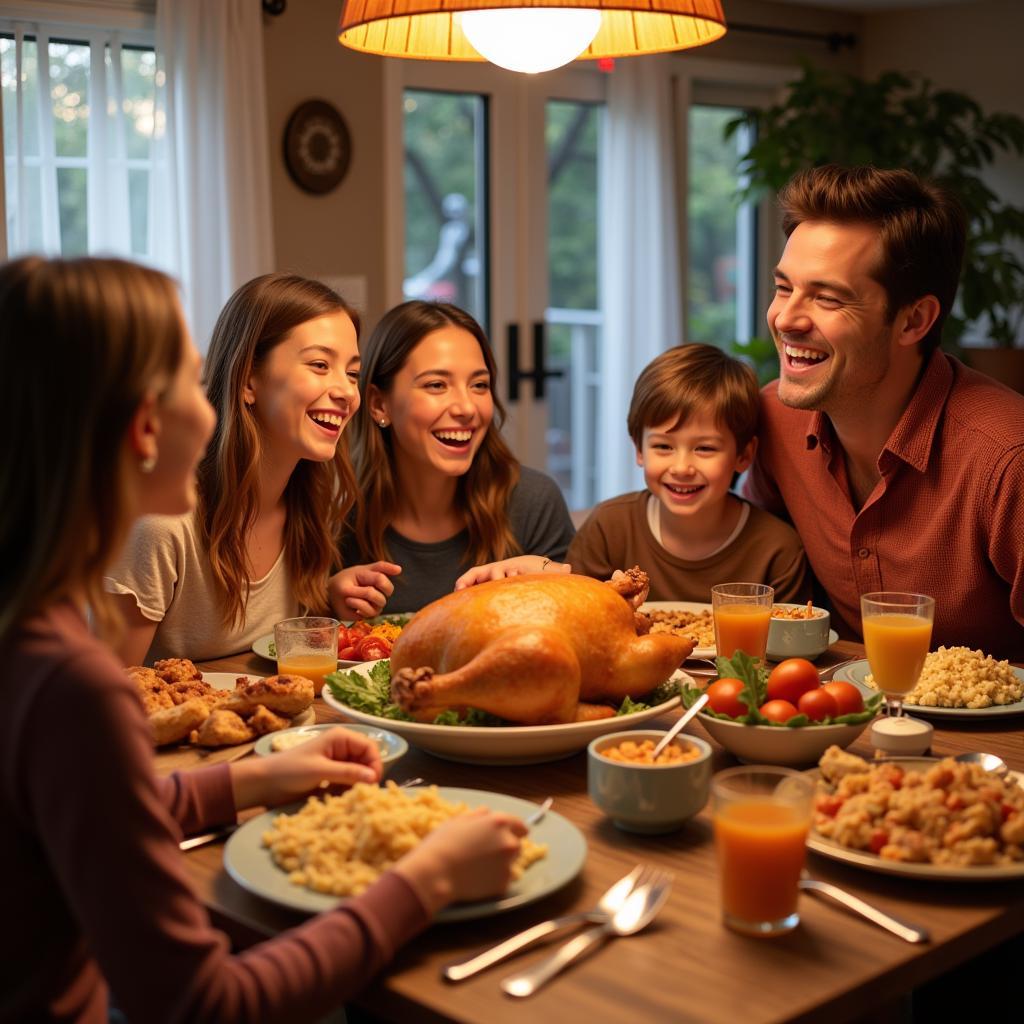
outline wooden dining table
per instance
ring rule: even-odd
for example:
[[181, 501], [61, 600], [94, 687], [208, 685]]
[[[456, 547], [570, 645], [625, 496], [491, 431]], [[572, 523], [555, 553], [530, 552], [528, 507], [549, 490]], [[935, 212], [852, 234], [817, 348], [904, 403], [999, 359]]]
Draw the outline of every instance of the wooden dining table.
[[[537, 802], [552, 795], [555, 810], [581, 829], [589, 849], [579, 877], [539, 902], [506, 913], [461, 923], [437, 924], [408, 945], [360, 997], [357, 1004], [384, 1020], [547, 1024], [657, 1021], [758, 1024], [781, 1021], [846, 1021], [869, 1015], [876, 1021], [911, 991], [1024, 931], [1024, 881], [956, 883], [895, 877], [844, 865], [811, 852], [807, 865], [812, 876], [832, 882], [932, 933], [928, 945], [912, 945], [830, 903], [802, 894], [799, 909], [802, 924], [792, 933], [769, 940], [744, 937], [721, 925], [711, 825], [707, 808], [674, 834], [640, 836], [618, 830], [587, 797], [586, 751], [558, 761], [528, 766], [492, 766], [451, 762], [412, 748], [395, 769], [397, 779], [418, 775], [431, 783], [499, 792]], [[442, 981], [441, 967], [546, 918], [593, 906], [605, 888], [640, 862], [664, 868], [675, 876], [671, 896], [653, 924], [635, 936], [615, 939], [524, 1001], [504, 995], [500, 979], [548, 955], [553, 947], [532, 950], [459, 984]], [[246, 948], [302, 921], [302, 916], [268, 902], [238, 886], [224, 871], [222, 842], [184, 853], [189, 874], [215, 925], [227, 933], [236, 948]], [[1024, 770], [1024, 717], [936, 720], [932, 754], [945, 755], [980, 750], [999, 754], [1013, 769]], [[206, 669], [266, 675], [273, 667], [255, 655], [240, 655], [204, 665]], [[819, 669], [862, 654], [860, 645], [839, 641], [819, 661]], [[686, 729], [712, 742], [715, 770], [737, 763], [693, 722]], [[342, 721], [340, 715], [318, 699], [315, 706], [317, 721]], [[872, 751], [865, 734], [849, 749], [869, 757]], [[657, 719], [657, 727], [668, 727], [679, 712]]]

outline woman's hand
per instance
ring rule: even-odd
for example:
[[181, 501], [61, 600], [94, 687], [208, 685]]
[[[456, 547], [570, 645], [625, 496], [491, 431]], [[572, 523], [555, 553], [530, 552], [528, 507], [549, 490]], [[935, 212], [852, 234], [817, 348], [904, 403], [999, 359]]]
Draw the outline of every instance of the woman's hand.
[[523, 555], [474, 567], [465, 573], [456, 581], [454, 589], [459, 590], [484, 582], [506, 578], [524, 574], [544, 572], [566, 574], [571, 572], [571, 565], [554, 561], [547, 557], [536, 555]]
[[510, 882], [512, 866], [519, 852], [521, 837], [527, 834], [527, 826], [516, 817], [479, 808], [449, 820], [426, 836], [419, 845], [399, 861], [394, 870], [405, 878], [420, 897], [431, 915], [451, 902], [479, 900], [504, 894]]
[[382, 776], [382, 766], [378, 744], [363, 734], [351, 732], [340, 726], [322, 732], [313, 739], [291, 749], [262, 758], [256, 757], [233, 763], [230, 767], [236, 808], [259, 806], [271, 807], [301, 798], [316, 790], [326, 781], [331, 788], [347, 788], [358, 782], [377, 783]]
[[380, 613], [395, 588], [388, 577], [401, 574], [401, 566], [385, 561], [378, 561], [368, 565], [358, 565], [345, 568], [330, 578], [328, 582], [328, 595], [332, 609], [339, 619], [362, 618], [372, 618]]

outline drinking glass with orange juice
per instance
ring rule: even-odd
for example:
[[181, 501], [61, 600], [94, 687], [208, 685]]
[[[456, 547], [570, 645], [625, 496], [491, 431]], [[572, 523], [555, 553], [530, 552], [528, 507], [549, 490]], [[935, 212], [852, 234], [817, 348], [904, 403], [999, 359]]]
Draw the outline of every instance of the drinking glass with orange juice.
[[732, 658], [737, 650], [743, 650], [751, 657], [764, 663], [774, 595], [773, 587], [764, 584], [742, 583], [727, 583], [712, 586], [712, 602], [717, 654], [721, 657]]
[[753, 936], [771, 936], [791, 931], [799, 922], [797, 907], [800, 875], [805, 861], [806, 841], [811, 821], [814, 785], [803, 773], [777, 766], [743, 766], [719, 772], [712, 780], [712, 820], [721, 887], [723, 921], [729, 928]]
[[323, 688], [325, 675], [335, 672], [338, 667], [338, 636], [339, 620], [327, 617], [301, 617], [284, 620], [274, 625], [274, 633], [278, 671], [282, 675], [301, 675], [313, 681], [315, 694], [319, 695]]
[[902, 715], [904, 698], [916, 685], [930, 647], [935, 605], [934, 599], [926, 595], [896, 592], [877, 592], [861, 596], [862, 630], [867, 657], [876, 685], [885, 694], [888, 714], [895, 717]]

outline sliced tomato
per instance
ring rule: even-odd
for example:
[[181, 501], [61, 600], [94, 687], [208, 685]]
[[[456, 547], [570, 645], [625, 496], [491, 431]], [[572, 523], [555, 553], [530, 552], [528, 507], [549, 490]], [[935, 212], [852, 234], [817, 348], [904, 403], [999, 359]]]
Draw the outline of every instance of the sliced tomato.
[[359, 643], [357, 648], [359, 660], [367, 661], [380, 659], [389, 657], [391, 653], [391, 646], [386, 639], [378, 636], [365, 636]]
[[343, 648], [339, 648], [338, 656], [340, 660], [353, 661], [360, 660], [358, 653], [358, 645], [351, 644]]

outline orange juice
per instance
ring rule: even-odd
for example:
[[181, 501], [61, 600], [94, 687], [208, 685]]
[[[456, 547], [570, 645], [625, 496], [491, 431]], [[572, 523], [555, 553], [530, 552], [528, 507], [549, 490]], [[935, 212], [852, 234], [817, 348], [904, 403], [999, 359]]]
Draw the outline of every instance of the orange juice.
[[278, 659], [278, 673], [282, 675], [296, 675], [303, 676], [313, 681], [315, 694], [319, 695], [323, 688], [325, 675], [335, 672], [338, 668], [337, 658], [329, 653], [291, 654], [284, 659]]
[[714, 610], [717, 655], [731, 659], [736, 650], [742, 650], [752, 657], [764, 661], [771, 615], [771, 604], [765, 605], [737, 603], [719, 605]]
[[876, 683], [883, 692], [900, 694], [909, 692], [918, 680], [930, 645], [932, 629], [931, 621], [920, 616], [900, 613], [887, 613], [865, 616], [862, 620], [863, 635], [868, 660]]
[[723, 912], [736, 923], [760, 924], [781, 921], [796, 911], [799, 878], [805, 859], [805, 848], [809, 825], [809, 813], [795, 806], [766, 799], [751, 798], [728, 803], [718, 808], [713, 817], [714, 834], [721, 878]]

